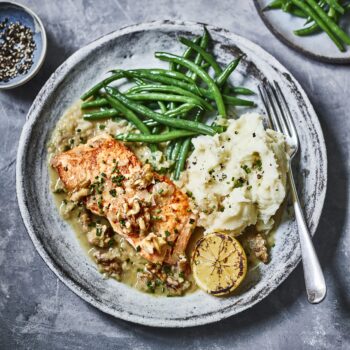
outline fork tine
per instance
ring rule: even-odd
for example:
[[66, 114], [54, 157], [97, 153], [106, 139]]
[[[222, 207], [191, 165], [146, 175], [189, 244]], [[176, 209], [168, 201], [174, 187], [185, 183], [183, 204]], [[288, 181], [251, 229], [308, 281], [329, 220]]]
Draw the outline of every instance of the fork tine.
[[270, 115], [271, 123], [273, 127], [273, 129], [279, 132], [282, 132], [281, 128], [278, 122], [278, 118], [276, 109], [275, 108], [276, 101], [275, 103], [273, 99], [272, 92], [269, 90], [271, 89], [270, 84], [268, 81], [263, 87], [263, 91], [265, 95], [265, 97], [268, 102], [269, 107], [270, 111]]
[[288, 129], [290, 138], [291, 137], [297, 137], [297, 133], [296, 130], [290, 110], [283, 94], [278, 83], [274, 80], [275, 89], [277, 94], [280, 107], [283, 109], [284, 113], [282, 113], [282, 117], [285, 117], [282, 119], [284, 119]]
[[275, 122], [277, 123], [279, 127], [277, 131], [281, 132], [282, 133], [287, 136], [290, 136], [290, 133], [288, 129], [285, 121], [283, 109], [281, 107], [278, 97], [274, 88], [270, 83], [269, 85], [269, 91], [271, 96], [272, 104], [273, 109], [275, 113], [274, 115], [276, 120]]
[[271, 117], [270, 105], [268, 100], [266, 90], [264, 86], [263, 85], [259, 85], [258, 88], [260, 96], [264, 105], [266, 111], [267, 117], [268, 128], [273, 128], [273, 125]]

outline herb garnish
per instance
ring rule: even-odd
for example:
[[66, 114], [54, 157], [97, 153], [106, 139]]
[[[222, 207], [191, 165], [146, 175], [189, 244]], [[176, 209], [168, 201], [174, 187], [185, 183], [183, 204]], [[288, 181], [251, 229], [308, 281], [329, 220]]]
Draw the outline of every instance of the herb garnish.
[[125, 178], [125, 176], [124, 176], [120, 174], [120, 175], [113, 176], [111, 179], [113, 183], [114, 183], [118, 186], [122, 186], [122, 182]]
[[116, 197], [117, 193], [116, 195], [116, 189], [111, 189], [109, 192], [112, 197]]
[[240, 178], [234, 181], [233, 189], [234, 188], [239, 188], [243, 186], [245, 180], [242, 178]]
[[251, 169], [246, 165], [242, 165], [241, 167], [247, 174], [251, 173]]

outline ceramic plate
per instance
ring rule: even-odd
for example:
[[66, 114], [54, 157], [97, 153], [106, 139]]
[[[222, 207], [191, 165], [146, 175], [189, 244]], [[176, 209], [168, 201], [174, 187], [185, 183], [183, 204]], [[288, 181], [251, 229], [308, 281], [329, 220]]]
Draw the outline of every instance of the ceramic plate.
[[[350, 47], [347, 47], [347, 52], [340, 52], [336, 46], [326, 34], [322, 33], [306, 37], [299, 37], [293, 34], [293, 30], [295, 30], [303, 27], [305, 20], [291, 15], [278, 10], [262, 11], [272, 0], [254, 0], [256, 8], [260, 16], [270, 31], [281, 41], [297, 51], [309, 57], [323, 62], [339, 64], [350, 64]], [[345, 31], [350, 34], [350, 12], [341, 20], [340, 24]]]
[[[79, 296], [99, 309], [118, 318], [145, 325], [165, 327], [185, 327], [210, 323], [238, 313], [256, 304], [282, 283], [300, 261], [300, 253], [296, 223], [292, 217], [285, 216], [276, 233], [276, 241], [270, 264], [259, 266], [240, 294], [227, 298], [216, 298], [199, 291], [185, 297], [162, 298], [142, 293], [112, 279], [104, 279], [80, 245], [73, 230], [59, 215], [49, 188], [46, 145], [56, 123], [64, 111], [86, 90], [103, 77], [111, 68], [158, 67], [165, 65], [153, 58], [153, 53], [159, 50], [180, 53], [183, 49], [176, 38], [180, 35], [191, 36], [202, 34], [202, 24], [164, 21], [136, 25], [124, 28], [100, 38], [77, 52], [58, 68], [42, 89], [32, 105], [20, 139], [17, 162], [17, 192], [20, 209], [26, 228], [37, 250], [47, 264], [62, 281]], [[248, 55], [234, 75], [234, 82], [256, 90], [259, 83], [266, 80], [278, 82], [287, 98], [299, 132], [301, 147], [300, 158], [296, 165], [300, 195], [305, 206], [306, 217], [311, 233], [315, 232], [320, 216], [326, 191], [327, 165], [325, 144], [317, 117], [304, 91], [287, 70], [265, 51], [246, 39], [219, 28], [207, 26], [213, 38], [213, 50], [220, 64], [225, 64], [241, 53]], [[257, 111], [263, 112], [260, 102], [256, 96]]]

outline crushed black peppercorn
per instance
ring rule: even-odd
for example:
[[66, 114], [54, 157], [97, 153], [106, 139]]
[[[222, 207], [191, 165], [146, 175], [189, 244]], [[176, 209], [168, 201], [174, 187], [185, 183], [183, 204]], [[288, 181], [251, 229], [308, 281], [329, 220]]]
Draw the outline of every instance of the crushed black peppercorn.
[[6, 82], [21, 74], [25, 74], [29, 71], [33, 64], [33, 57], [36, 46], [33, 37], [33, 33], [30, 28], [27, 27], [18, 22], [13, 23], [9, 22], [8, 18], [4, 18], [6, 19], [0, 23], [0, 81]]

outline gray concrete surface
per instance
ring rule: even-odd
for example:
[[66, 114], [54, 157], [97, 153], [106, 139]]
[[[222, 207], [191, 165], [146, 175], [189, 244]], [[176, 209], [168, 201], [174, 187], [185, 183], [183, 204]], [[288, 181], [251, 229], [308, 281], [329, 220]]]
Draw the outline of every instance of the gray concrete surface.
[[[349, 195], [350, 67], [326, 65], [309, 60], [295, 53], [276, 40], [262, 24], [251, 1], [197, 1], [193, 0], [169, 1], [146, 0], [140, 1], [108, 0], [104, 1], [80, 0], [43, 1], [37, 0], [27, 0], [22, 2], [37, 12], [47, 28], [49, 44], [46, 62], [38, 76], [25, 86], [6, 92], [0, 92], [0, 175], [1, 179], [0, 234], [0, 349], [185, 349], [195, 349], [350, 349], [350, 262]], [[104, 34], [126, 25], [156, 19], [181, 19], [205, 22], [226, 28], [244, 36], [257, 43], [279, 59], [295, 76], [306, 90], [318, 114], [325, 136], [328, 151], [329, 167], [329, 183], [323, 215], [314, 241], [324, 269], [328, 286], [327, 299], [320, 305], [309, 305], [305, 297], [302, 270], [300, 265], [282, 286], [254, 308], [217, 324], [183, 330], [157, 329], [139, 326], [115, 319], [104, 314], [82, 301], [62, 284], [43, 262], [36, 252], [22, 223], [15, 194], [15, 167], [17, 144], [27, 111], [40, 88], [57, 66], [76, 50], [90, 41]]]

